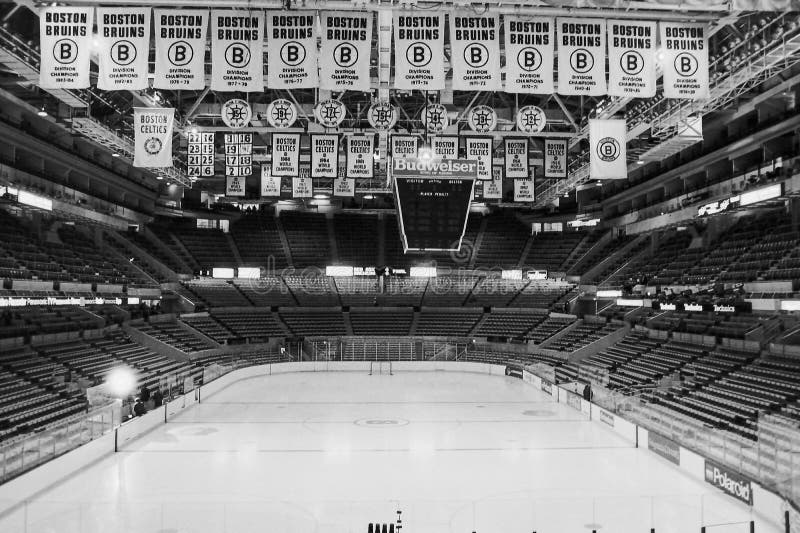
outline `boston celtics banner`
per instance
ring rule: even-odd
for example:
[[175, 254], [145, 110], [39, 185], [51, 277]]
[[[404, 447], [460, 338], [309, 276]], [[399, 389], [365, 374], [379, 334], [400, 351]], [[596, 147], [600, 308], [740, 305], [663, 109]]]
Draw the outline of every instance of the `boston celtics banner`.
[[298, 176], [299, 172], [300, 134], [288, 133], [272, 133], [272, 150], [271, 175], [276, 177], [285, 176], [293, 177]]
[[312, 134], [310, 138], [311, 162], [311, 178], [335, 178], [338, 174], [338, 153], [339, 139], [338, 135], [332, 134]]
[[235, 176], [228, 175], [226, 178], [226, 196], [235, 197], [245, 197], [245, 177], [241, 176]]
[[642, 98], [655, 96], [656, 90], [656, 22], [651, 22], [620, 20], [608, 20], [607, 25], [609, 68], [609, 79], [608, 94], [613, 96]]
[[456, 159], [458, 158], [458, 154], [459, 138], [456, 136], [438, 136], [431, 139], [431, 149], [433, 158], [445, 160]]
[[260, 195], [263, 197], [279, 197], [281, 194], [281, 178], [276, 176], [271, 176], [271, 167], [266, 165], [262, 165], [261, 170], [261, 180]]
[[507, 15], [504, 18], [505, 51], [506, 59], [506, 76], [505, 91], [514, 93], [553, 94], [554, 90], [554, 63], [555, 47], [554, 19], [538, 17], [525, 18]]
[[93, 15], [94, 7], [76, 7], [58, 6], [41, 8], [39, 12], [40, 26], [40, 47], [41, 53], [39, 86], [43, 89], [72, 88], [86, 88], [90, 86], [89, 66], [92, 41]]
[[421, 13], [417, 11], [395, 11], [393, 16], [395, 65], [395, 88], [408, 90], [415, 89], [424, 91], [441, 90], [445, 89], [444, 54], [444, 13]]
[[663, 71], [664, 97], [669, 98], [696, 99], [709, 98], [709, 86], [708, 29], [705, 24], [693, 23], [676, 23], [660, 22], [660, 38], [661, 46], [664, 52]]
[[372, 178], [374, 170], [374, 135], [354, 135], [347, 137], [346, 148], [346, 178]]
[[342, 177], [338, 177], [334, 179], [333, 192], [333, 196], [342, 197], [355, 197], [355, 179]]
[[626, 122], [622, 120], [607, 120], [589, 119], [590, 161], [590, 178], [595, 179], [627, 179], [626, 142]]
[[558, 93], [564, 95], [603, 95], [607, 93], [605, 64], [606, 56], [606, 21], [602, 19], [557, 18], [558, 48]]
[[327, 90], [336, 91], [351, 90], [370, 91], [370, 56], [373, 45], [372, 36], [373, 13], [324, 11], [319, 14], [322, 28], [319, 65], [320, 87]]
[[549, 178], [562, 179], [567, 177], [567, 160], [566, 156], [567, 152], [568, 144], [567, 140], [545, 139], [544, 164], [544, 177]]
[[505, 177], [510, 179], [513, 178], [528, 178], [530, 174], [529, 169], [528, 151], [529, 147], [529, 142], [528, 138], [516, 137], [518, 138], [510, 137], [504, 139], [505, 157]]
[[503, 168], [498, 166], [491, 169], [492, 177], [490, 180], [481, 182], [483, 186], [482, 197], [484, 199], [502, 199], [503, 187], [503, 181], [502, 176], [503, 172]]
[[493, 138], [489, 137], [468, 137], [465, 139], [466, 151], [466, 159], [471, 160], [476, 160], [478, 163], [477, 176], [478, 180], [492, 180], [493, 148]]
[[418, 154], [418, 147], [419, 137], [411, 135], [392, 135], [390, 139], [390, 148], [389, 152], [392, 158], [417, 158]]
[[98, 45], [98, 60], [99, 64], [97, 86], [104, 90], [140, 90], [148, 88], [148, 61], [150, 45], [150, 8], [136, 8], [132, 7], [116, 8], [99, 8], [97, 10]]
[[164, 9], [155, 9], [154, 13], [155, 27], [155, 75], [153, 86], [158, 89], [171, 89], [202, 90], [206, 84], [204, 67], [205, 63], [206, 33], [209, 15], [208, 10]]
[[172, 137], [174, 117], [174, 108], [134, 108], [134, 157], [133, 166], [148, 168], [164, 168], [173, 166], [172, 153]]
[[308, 171], [308, 167], [301, 168], [298, 176], [292, 178], [292, 194], [293, 198], [313, 198], [313, 184]]
[[534, 181], [533, 177], [528, 177], [530, 178], [514, 179], [514, 202], [531, 202], [535, 201]]
[[497, 91], [501, 90], [500, 63], [500, 15], [476, 15], [471, 12], [450, 13], [450, 30], [451, 62], [453, 70], [452, 86], [453, 90], [466, 90]]
[[267, 86], [275, 89], [314, 88], [318, 86], [317, 47], [315, 32], [316, 17], [314, 11], [267, 11], [267, 26], [269, 67], [267, 71]]
[[211, 91], [221, 91], [262, 92], [264, 88], [263, 75], [264, 12], [259, 10], [212, 10], [211, 15], [211, 36], [212, 64]]

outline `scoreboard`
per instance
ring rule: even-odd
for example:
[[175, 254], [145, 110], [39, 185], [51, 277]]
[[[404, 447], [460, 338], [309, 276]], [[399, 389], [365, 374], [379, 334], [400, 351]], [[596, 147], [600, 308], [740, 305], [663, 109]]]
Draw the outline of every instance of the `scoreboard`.
[[477, 176], [478, 162], [463, 160], [424, 160], [399, 158], [392, 161], [392, 175], [394, 182], [404, 251], [459, 251], [465, 230], [469, 206], [473, 196], [473, 189]]

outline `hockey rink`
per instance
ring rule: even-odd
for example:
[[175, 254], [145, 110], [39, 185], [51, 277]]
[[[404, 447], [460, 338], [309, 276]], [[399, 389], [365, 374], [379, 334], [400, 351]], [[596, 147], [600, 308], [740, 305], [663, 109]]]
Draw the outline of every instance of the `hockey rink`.
[[[705, 483], [692, 479], [669, 462], [617, 435], [611, 430], [516, 378], [452, 372], [400, 372], [370, 376], [363, 372], [307, 372], [244, 379], [202, 401], [116, 453], [71, 476], [0, 518], [0, 532], [75, 533], [367, 533], [368, 523], [402, 525], [400, 533], [574, 533], [595, 531], [618, 533], [690, 533], [706, 524], [708, 533], [749, 532], [750, 508]], [[778, 531], [778, 527], [755, 516], [757, 533]]]

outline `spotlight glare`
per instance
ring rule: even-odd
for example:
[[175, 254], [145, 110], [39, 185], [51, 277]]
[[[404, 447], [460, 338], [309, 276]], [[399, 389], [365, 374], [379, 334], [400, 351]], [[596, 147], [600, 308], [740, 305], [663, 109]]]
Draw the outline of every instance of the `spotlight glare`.
[[110, 393], [114, 396], [120, 398], [127, 397], [136, 390], [136, 379], [134, 373], [130, 368], [122, 366], [123, 367], [117, 367], [111, 370], [106, 377], [106, 385]]

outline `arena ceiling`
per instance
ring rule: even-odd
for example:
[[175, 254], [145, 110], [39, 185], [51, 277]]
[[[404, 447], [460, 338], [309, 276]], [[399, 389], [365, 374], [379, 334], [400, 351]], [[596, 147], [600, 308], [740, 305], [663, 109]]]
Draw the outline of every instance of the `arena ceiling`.
[[[695, 136], [682, 134], [699, 117], [734, 108], [766, 92], [777, 91], [795, 78], [800, 52], [800, 23], [796, 12], [757, 12], [732, 10], [744, 0], [662, 0], [640, 1], [604, 0], [535, 0], [526, 2], [496, 1], [489, 4], [464, 0], [436, 2], [398, 1], [369, 1], [218, 0], [205, 2], [168, 0], [104, 1], [103, 6], [128, 5], [163, 7], [191, 7], [283, 9], [287, 8], [367, 10], [404, 9], [451, 10], [455, 8], [518, 14], [559, 15], [656, 20], [704, 21], [710, 25], [711, 99], [705, 101], [667, 100], [657, 94], [656, 98], [642, 100], [611, 97], [575, 97], [444, 90], [436, 93], [390, 90], [388, 99], [400, 109], [396, 132], [423, 132], [420, 112], [427, 103], [443, 102], [457, 128], [466, 129], [465, 109], [482, 104], [494, 107], [500, 119], [500, 130], [512, 130], [515, 111], [524, 105], [535, 104], [547, 112], [548, 124], [544, 134], [570, 138], [570, 176], [567, 180], [538, 182], [536, 207], [545, 206], [589, 180], [586, 150], [587, 120], [593, 118], [626, 117], [628, 126], [628, 155], [631, 168], [670, 156], [700, 140]], [[27, 0], [0, 4], [0, 91], [35, 110], [45, 109], [52, 118], [72, 134], [86, 136], [125, 159], [131, 157], [132, 107], [163, 106], [176, 107], [179, 131], [198, 126], [207, 130], [224, 129], [219, 114], [220, 104], [235, 95], [247, 99], [254, 109], [253, 127], [257, 133], [256, 157], [265, 156], [270, 128], [262, 115], [268, 103], [280, 97], [294, 101], [302, 112], [296, 126], [306, 131], [320, 130], [314, 122], [312, 108], [320, 100], [334, 96], [346, 103], [349, 115], [341, 127], [343, 131], [371, 130], [365, 112], [377, 97], [381, 73], [377, 45], [370, 60], [374, 90], [330, 95], [316, 89], [240, 94], [203, 91], [124, 91], [108, 92], [97, 89], [44, 91], [38, 88], [38, 4]], [[170, 177], [180, 183], [192, 185], [181, 169], [186, 149], [185, 139], [176, 145], [176, 169]], [[225, 178], [219, 176], [198, 180], [193, 186], [219, 192]], [[357, 185], [361, 192], [380, 190], [387, 186], [382, 178]], [[94, 2], [76, 0], [69, 5], [98, 5]], [[445, 44], [445, 59], [449, 58], [449, 45]]]

